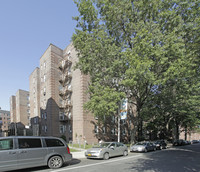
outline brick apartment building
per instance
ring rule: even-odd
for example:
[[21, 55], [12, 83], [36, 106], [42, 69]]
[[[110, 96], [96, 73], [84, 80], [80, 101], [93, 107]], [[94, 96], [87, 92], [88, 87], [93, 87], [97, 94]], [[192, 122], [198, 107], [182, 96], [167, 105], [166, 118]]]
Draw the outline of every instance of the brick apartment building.
[[7, 136], [8, 132], [8, 128], [10, 124], [10, 120], [11, 122], [10, 117], [10, 112], [9, 111], [1, 110], [0, 108], [0, 137], [5, 136]]
[[73, 140], [74, 141], [82, 141], [86, 140], [88, 143], [97, 142], [94, 131], [94, 126], [91, 122], [95, 120], [92, 115], [84, 111], [83, 104], [88, 100], [88, 96], [85, 93], [89, 79], [89, 77], [84, 75], [78, 70], [73, 70], [73, 68], [78, 59], [74, 48], [71, 44], [63, 50], [59, 48], [52, 44], [51, 43], [40, 59], [40, 67], [35, 69], [29, 78], [30, 88], [30, 110], [31, 122], [34, 135], [54, 136], [61, 137], [65, 137], [67, 141]]
[[16, 96], [11, 96], [10, 99], [10, 109], [11, 119], [11, 123], [16, 123]]
[[30, 103], [29, 92], [24, 90], [19, 89], [16, 94], [16, 96], [11, 96], [10, 99], [10, 114], [11, 122], [9, 126], [9, 135], [26, 135], [26, 129], [29, 129], [30, 125]]
[[22, 124], [26, 126], [30, 126], [30, 104], [29, 100], [30, 100], [29, 96], [29, 92], [24, 90], [19, 89], [16, 94], [16, 121], [17, 123], [21, 122]]

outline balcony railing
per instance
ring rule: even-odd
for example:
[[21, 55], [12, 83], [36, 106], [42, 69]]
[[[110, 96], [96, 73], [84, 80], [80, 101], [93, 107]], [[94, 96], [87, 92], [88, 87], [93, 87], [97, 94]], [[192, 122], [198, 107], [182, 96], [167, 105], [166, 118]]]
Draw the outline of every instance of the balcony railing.
[[70, 108], [72, 107], [71, 101], [67, 100], [65, 102], [61, 103], [60, 109], [61, 108], [65, 108], [63, 109]]
[[70, 119], [65, 115], [60, 115], [59, 117], [59, 121], [66, 121]]
[[70, 78], [71, 80], [72, 76], [71, 72], [67, 71], [65, 73], [60, 76], [59, 81], [61, 83], [66, 83]]
[[64, 70], [72, 64], [72, 62], [68, 59], [61, 61], [60, 65], [59, 63], [59, 68], [60, 70]]
[[72, 88], [70, 88], [66, 86], [66, 87], [60, 90], [59, 93], [60, 96], [65, 96], [70, 93], [72, 92]]

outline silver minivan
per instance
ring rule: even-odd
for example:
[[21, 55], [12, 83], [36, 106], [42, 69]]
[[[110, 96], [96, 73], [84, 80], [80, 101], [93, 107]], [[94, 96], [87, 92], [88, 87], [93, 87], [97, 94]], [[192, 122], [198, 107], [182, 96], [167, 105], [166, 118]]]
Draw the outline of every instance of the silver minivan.
[[24, 136], [11, 136], [9, 137], [1, 137], [0, 140], [0, 171], [16, 170], [18, 169], [34, 167], [39, 166], [43, 166], [47, 165], [51, 168], [53, 169], [60, 168], [63, 164], [64, 163], [71, 160], [72, 159], [72, 155], [68, 146], [64, 140], [56, 137], [46, 137]]

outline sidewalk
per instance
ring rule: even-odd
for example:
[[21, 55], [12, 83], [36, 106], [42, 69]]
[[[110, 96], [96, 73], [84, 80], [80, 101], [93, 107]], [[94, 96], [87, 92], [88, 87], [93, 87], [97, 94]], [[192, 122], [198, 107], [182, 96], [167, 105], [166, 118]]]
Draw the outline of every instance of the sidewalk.
[[75, 152], [71, 152], [72, 156], [72, 158], [77, 159], [87, 158], [85, 156], [85, 152], [86, 150], [83, 151]]
[[85, 154], [86, 150], [85, 149], [77, 148], [69, 146], [70, 149], [75, 149], [78, 151], [76, 152], [71, 152], [72, 156], [72, 158], [76, 159], [80, 159], [85, 158]]

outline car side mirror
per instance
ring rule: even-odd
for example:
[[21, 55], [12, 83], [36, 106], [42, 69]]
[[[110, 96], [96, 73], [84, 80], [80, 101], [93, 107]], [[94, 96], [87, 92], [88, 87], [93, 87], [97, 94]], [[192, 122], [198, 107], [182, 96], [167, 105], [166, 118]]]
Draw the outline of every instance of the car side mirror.
[[114, 146], [109, 146], [111, 147], [109, 148], [114, 150]]

